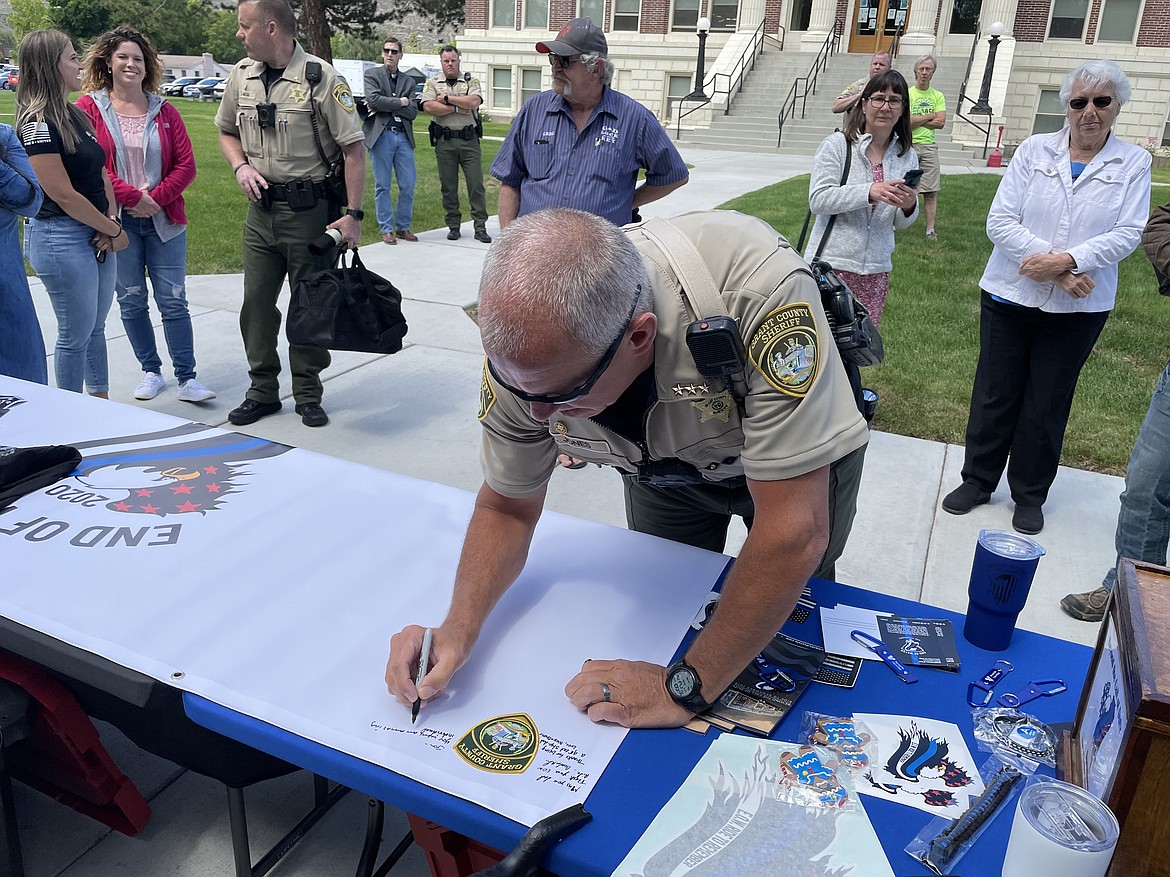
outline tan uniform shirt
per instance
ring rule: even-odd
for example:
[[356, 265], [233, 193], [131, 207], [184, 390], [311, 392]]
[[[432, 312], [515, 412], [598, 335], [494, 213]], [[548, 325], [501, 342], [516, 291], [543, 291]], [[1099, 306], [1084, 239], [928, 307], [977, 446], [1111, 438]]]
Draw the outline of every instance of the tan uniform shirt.
[[[268, 182], [281, 183], [307, 178], [319, 181], [325, 178], [328, 168], [322, 162], [313, 131], [310, 92], [316, 108], [317, 124], [322, 146], [331, 164], [339, 159], [342, 147], [363, 139], [361, 125], [348, 84], [329, 63], [306, 53], [297, 43], [291, 58], [280, 79], [272, 83], [266, 96], [262, 75], [267, 66], [262, 62], [245, 59], [234, 67], [227, 81], [223, 98], [215, 117], [215, 124], [222, 132], [239, 137], [247, 160]], [[264, 103], [275, 103], [275, 126], [260, 129], [256, 106]], [[311, 86], [305, 76], [305, 64], [314, 60], [321, 64], [322, 79]]]
[[[746, 416], [741, 419], [734, 397], [721, 381], [706, 379], [698, 372], [685, 341], [685, 331], [696, 316], [684, 308], [679, 281], [656, 246], [635, 227], [628, 229], [643, 256], [651, 281], [658, 324], [654, 350], [656, 397], [646, 420], [646, 451], [651, 460], [678, 458], [695, 466], [712, 483], [743, 475], [758, 481], [781, 480], [808, 473], [837, 460], [868, 442], [868, 431], [857, 407], [821, 305], [819, 292], [806, 264], [775, 231], [758, 219], [731, 212], [695, 212], [670, 221], [695, 243], [741, 332], [748, 354]], [[529, 406], [495, 383], [485, 367], [481, 385], [482, 467], [487, 485], [504, 496], [525, 497], [540, 491], [551, 476], [558, 452], [632, 473], [646, 455], [637, 444], [591, 420], [555, 415], [547, 424], [532, 419]]]
[[[441, 100], [443, 94], [460, 95], [476, 95], [482, 97], [481, 87], [478, 79], [473, 78], [469, 81], [458, 79], [451, 86], [442, 76], [427, 80], [419, 100], [420, 107], [428, 100]], [[439, 126], [458, 130], [475, 125], [475, 114], [459, 108], [459, 112], [436, 117], [431, 120]]]

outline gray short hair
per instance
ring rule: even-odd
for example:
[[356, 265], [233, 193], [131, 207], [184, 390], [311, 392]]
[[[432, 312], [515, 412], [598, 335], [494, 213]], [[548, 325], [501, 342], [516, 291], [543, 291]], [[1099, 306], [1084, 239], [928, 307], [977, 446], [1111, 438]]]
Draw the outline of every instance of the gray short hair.
[[1089, 88], [1108, 86], [1112, 89], [1113, 95], [1120, 105], [1124, 104], [1132, 97], [1132, 89], [1129, 79], [1120, 66], [1112, 60], [1100, 59], [1085, 62], [1067, 74], [1061, 86], [1059, 94], [1062, 103], [1067, 107], [1074, 85], [1078, 82]]
[[933, 55], [928, 53], [921, 56], [914, 62], [912, 69], [913, 71], [917, 71], [917, 69], [924, 61], [928, 61], [932, 62], [934, 72], [938, 72], [938, 64], [937, 60]]
[[558, 330], [579, 341], [584, 351], [599, 358], [621, 333], [636, 298], [635, 316], [652, 309], [653, 298], [644, 261], [628, 235], [604, 218], [579, 210], [555, 208], [539, 211], [515, 220], [502, 232], [488, 252], [481, 278], [479, 321], [483, 346], [502, 358], [515, 359], [539, 337]]
[[581, 62], [589, 72], [596, 72], [599, 63], [603, 66], [602, 76], [602, 83], [607, 86], [611, 84], [615, 69], [613, 62], [606, 56], [595, 53], [585, 53], [580, 56]]

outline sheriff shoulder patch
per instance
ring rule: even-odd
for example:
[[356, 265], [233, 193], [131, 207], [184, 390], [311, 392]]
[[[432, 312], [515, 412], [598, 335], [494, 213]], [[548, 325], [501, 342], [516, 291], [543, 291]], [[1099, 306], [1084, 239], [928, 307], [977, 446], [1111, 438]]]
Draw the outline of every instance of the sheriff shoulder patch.
[[349, 87], [345, 82], [338, 82], [333, 86], [332, 93], [335, 101], [346, 111], [350, 113], [355, 113], [355, 106], [353, 97]]
[[455, 750], [467, 763], [481, 770], [502, 774], [521, 774], [530, 766], [538, 750], [540, 735], [534, 722], [528, 715], [521, 713], [494, 717], [474, 726], [456, 743]]
[[477, 418], [480, 422], [487, 416], [496, 400], [496, 396], [489, 376], [486, 357], [485, 357], [481, 381], [481, 386], [479, 410]]
[[821, 362], [815, 318], [809, 304], [796, 303], [776, 309], [767, 315], [749, 343], [749, 358], [770, 385], [782, 393], [797, 398], [805, 397], [815, 380]]

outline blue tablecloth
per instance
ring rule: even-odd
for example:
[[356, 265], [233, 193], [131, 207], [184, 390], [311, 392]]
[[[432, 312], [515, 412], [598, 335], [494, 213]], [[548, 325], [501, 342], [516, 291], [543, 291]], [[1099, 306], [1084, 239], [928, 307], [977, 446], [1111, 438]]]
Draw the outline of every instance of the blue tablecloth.
[[[813, 581], [813, 596], [819, 605], [845, 604], [912, 616], [950, 619], [954, 623], [963, 672], [917, 669], [918, 684], [904, 685], [885, 665], [866, 661], [856, 686], [851, 690], [813, 683], [773, 734], [776, 740], [795, 740], [804, 710], [843, 715], [855, 712], [889, 713], [927, 717], [958, 724], [978, 764], [987, 756], [976, 748], [966, 696], [968, 682], [981, 677], [999, 657], [1012, 661], [1016, 669], [1001, 686], [1001, 691], [1019, 690], [1031, 679], [1059, 677], [1069, 685], [1066, 693], [1030, 702], [1025, 709], [1047, 723], [1071, 722], [1092, 651], [1087, 647], [1019, 629], [1007, 651], [994, 653], [975, 648], [961, 638], [963, 615], [874, 592], [829, 582]], [[679, 729], [631, 732], [585, 803], [594, 820], [559, 844], [543, 864], [557, 874], [608, 877], [684, 780], [714, 738]], [[524, 833], [524, 827], [484, 809], [439, 792], [387, 770], [305, 740], [192, 695], [184, 695], [187, 712], [195, 721], [499, 849], [509, 850]], [[909, 877], [927, 872], [902, 849], [932, 817], [924, 812], [864, 795], [862, 799], [896, 876]], [[998, 873], [1012, 818], [1001, 812], [962, 861], [957, 873], [990, 875]], [[819, 617], [815, 611], [805, 624], [787, 624], [783, 631], [808, 642], [821, 643]]]

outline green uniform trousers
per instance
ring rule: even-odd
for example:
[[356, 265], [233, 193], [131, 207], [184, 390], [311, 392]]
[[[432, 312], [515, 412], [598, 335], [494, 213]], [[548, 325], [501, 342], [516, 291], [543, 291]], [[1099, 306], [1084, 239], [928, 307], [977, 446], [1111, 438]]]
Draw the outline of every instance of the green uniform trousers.
[[[635, 476], [623, 476], [628, 525], [630, 529], [718, 552], [723, 551], [729, 524], [733, 515], [741, 516], [750, 531], [754, 517], [754, 505], [748, 487], [743, 484], [731, 487], [715, 483], [668, 488], [638, 483]], [[843, 553], [854, 519], [866, 447], [862, 446], [831, 465], [829, 476], [829, 541], [824, 556], [812, 576], [835, 581], [835, 562]]]
[[[249, 367], [251, 385], [246, 398], [265, 403], [280, 401], [278, 340], [282, 317], [277, 302], [286, 274], [291, 286], [303, 277], [329, 267], [332, 261], [329, 255], [315, 256], [308, 252], [307, 244], [322, 234], [328, 222], [328, 203], [322, 199], [310, 210], [294, 212], [284, 202], [277, 202], [267, 210], [254, 203], [250, 204], [245, 219], [243, 237], [244, 295], [240, 313], [240, 326]], [[295, 403], [321, 402], [323, 389], [319, 374], [332, 361], [327, 349], [290, 344], [289, 355]]]
[[480, 143], [478, 137], [467, 140], [458, 138], [440, 139], [435, 145], [438, 173], [447, 228], [458, 229], [462, 221], [458, 183], [459, 168], [462, 168], [466, 184], [474, 228], [478, 231], [486, 230], [487, 212]]

